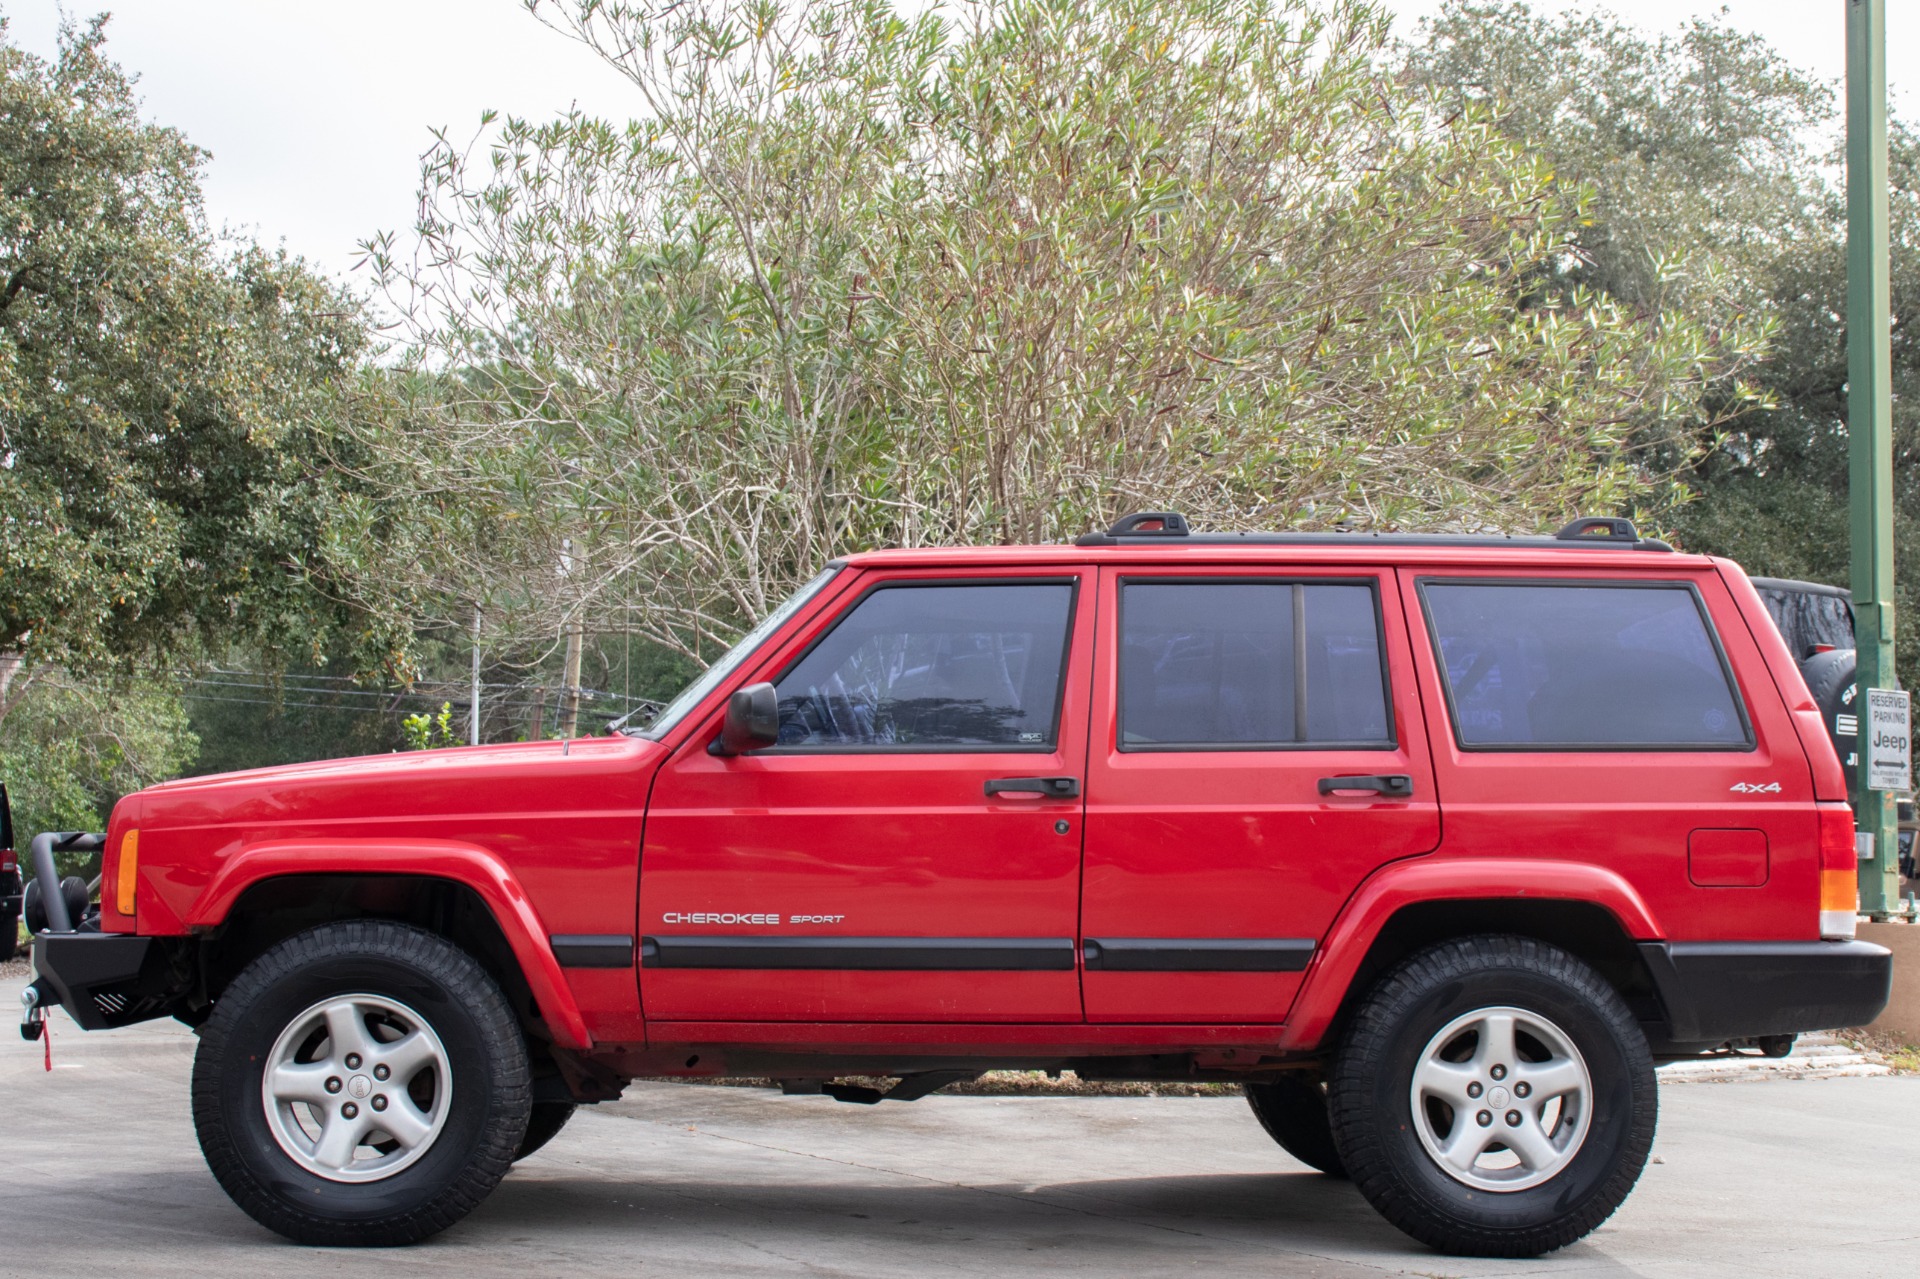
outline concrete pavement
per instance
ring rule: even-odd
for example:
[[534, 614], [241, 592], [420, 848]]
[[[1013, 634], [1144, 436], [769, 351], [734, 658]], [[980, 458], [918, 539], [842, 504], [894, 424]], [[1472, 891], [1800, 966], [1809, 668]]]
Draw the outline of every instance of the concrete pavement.
[[[304, 1249], [283, 1242], [233, 1208], [206, 1171], [192, 1133], [185, 1088], [195, 1037], [172, 1021], [84, 1035], [57, 1013], [52, 1074], [42, 1073], [40, 1045], [0, 1040], [0, 1275], [314, 1276], [419, 1275], [824, 1276], [1566, 1276], [1911, 1275], [1920, 1234], [1920, 1077], [1840, 1078], [1664, 1086], [1656, 1161], [1622, 1211], [1586, 1242], [1533, 1262], [1488, 1262], [1437, 1256], [1392, 1231], [1347, 1185], [1310, 1173], [1271, 1144], [1238, 1098], [942, 1098], [870, 1108], [742, 1090], [643, 1083], [618, 1102], [583, 1111], [548, 1149], [520, 1164], [473, 1217], [430, 1243], [398, 1252]], [[15, 1008], [20, 980], [0, 981], [0, 1007]]]

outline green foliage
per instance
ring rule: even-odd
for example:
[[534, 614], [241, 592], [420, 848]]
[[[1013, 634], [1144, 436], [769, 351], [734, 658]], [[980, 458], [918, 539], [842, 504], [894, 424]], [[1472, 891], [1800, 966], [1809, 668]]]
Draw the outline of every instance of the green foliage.
[[1763, 288], [1760, 273], [1786, 240], [1818, 226], [1825, 183], [1808, 143], [1833, 119], [1833, 94], [1756, 36], [1732, 27], [1728, 13], [1690, 21], [1678, 35], [1651, 36], [1608, 15], [1539, 15], [1517, 0], [1455, 0], [1424, 27], [1406, 55], [1407, 74], [1452, 102], [1490, 107], [1505, 132], [1546, 156], [1563, 181], [1591, 191], [1585, 223], [1569, 236], [1574, 253], [1554, 265], [1557, 288], [1580, 282], [1633, 305], [1651, 308], [1678, 306], [1725, 323], [1751, 322]]
[[[1849, 583], [1845, 205], [1837, 146], [1840, 126], [1831, 89], [1795, 70], [1783, 54], [1718, 19], [1694, 21], [1677, 37], [1653, 38], [1608, 18], [1543, 18], [1519, 3], [1455, 3], [1430, 24], [1407, 56], [1410, 75], [1457, 101], [1491, 103], [1506, 131], [1545, 153], [1564, 180], [1593, 190], [1588, 218], [1556, 283], [1578, 282], [1632, 305], [1676, 306], [1714, 330], [1738, 325], [1765, 335], [1765, 359], [1747, 374], [1762, 404], [1728, 426], [1717, 447], [1685, 471], [1687, 502], [1648, 511], [1689, 549], [1729, 555], [1755, 574]], [[1890, 144], [1896, 546], [1911, 544], [1920, 503], [1920, 347], [1903, 339], [1899, 317], [1920, 313], [1920, 140], [1895, 121]], [[1897, 610], [1904, 617], [1920, 602], [1920, 557], [1897, 559]], [[1902, 645], [1899, 670], [1907, 687], [1920, 687], [1920, 643]], [[1837, 145], [1827, 156], [1815, 150], [1823, 137]]]
[[430, 716], [424, 713], [409, 715], [402, 720], [402, 732], [408, 749], [419, 750], [458, 745], [460, 741], [453, 728], [451, 703], [443, 702], [437, 715]]
[[[393, 751], [403, 744], [397, 717], [399, 691], [371, 682], [353, 684], [329, 667], [298, 665], [251, 674], [218, 669], [205, 670], [188, 682], [183, 694], [192, 727], [202, 744], [192, 772], [209, 773]], [[235, 653], [231, 660], [252, 670], [261, 666], [259, 656]]]
[[421, 244], [405, 256], [386, 238], [369, 248], [413, 346], [392, 419], [357, 427], [367, 484], [338, 510], [339, 554], [393, 570], [359, 575], [385, 607], [464, 628], [476, 604], [497, 641], [557, 635], [569, 621], [611, 614], [658, 646], [704, 658], [835, 553], [877, 545], [1050, 540], [1079, 533], [1128, 508], [1173, 506], [1211, 528], [1356, 525], [1526, 528], [1656, 497], [1706, 434], [1749, 400], [1737, 376], [1753, 356], [1753, 333], [1620, 303], [1576, 280], [1548, 295], [1537, 284], [1573, 253], [1587, 198], [1500, 129], [1493, 114], [1411, 87], [1388, 66], [1385, 18], [1356, 0], [1000, 0], [911, 16], [884, 0], [694, 0], [664, 9], [583, 0], [529, 6], [599, 52], [635, 86], [635, 122], [505, 120], [469, 148], [445, 139], [424, 161]]
[[249, 636], [273, 646], [312, 647], [342, 616], [306, 579], [331, 483], [317, 465], [316, 438], [330, 432], [334, 383], [353, 370], [367, 347], [365, 323], [356, 302], [285, 254], [216, 242], [206, 228], [197, 181], [204, 156], [176, 131], [142, 122], [132, 84], [104, 52], [104, 18], [62, 30], [59, 57], [49, 64], [0, 39], [0, 457], [0, 658], [8, 675], [44, 662], [79, 670], [176, 655], [200, 640], [218, 645]]
[[19, 804], [22, 829], [100, 828], [116, 795], [190, 767], [197, 748], [171, 670], [240, 645], [279, 661], [317, 661], [344, 651], [377, 663], [387, 638], [316, 585], [325, 518], [339, 484], [321, 450], [353, 402], [343, 393], [369, 348], [360, 304], [296, 259], [209, 233], [198, 186], [204, 156], [175, 130], [143, 122], [131, 80], [106, 55], [103, 19], [61, 31], [59, 55], [49, 63], [11, 45], [0, 18], [0, 768]]
[[[103, 830], [111, 806], [122, 794], [180, 774], [192, 764], [199, 746], [176, 690], [170, 683], [138, 680], [83, 680], [44, 670], [7, 720], [5, 738], [0, 740], [0, 776], [6, 779], [19, 838], [46, 830]], [[76, 873], [86, 858], [75, 858], [65, 870]]]

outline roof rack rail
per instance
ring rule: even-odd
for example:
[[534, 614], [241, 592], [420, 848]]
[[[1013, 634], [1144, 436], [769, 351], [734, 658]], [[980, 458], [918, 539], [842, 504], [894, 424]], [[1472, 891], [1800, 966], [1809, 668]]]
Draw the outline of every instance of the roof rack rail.
[[1553, 535], [1556, 540], [1619, 541], [1636, 542], [1640, 540], [1638, 532], [1632, 521], [1624, 518], [1587, 516], [1574, 519], [1562, 527]]
[[1533, 549], [1612, 549], [1669, 552], [1674, 548], [1659, 539], [1642, 537], [1631, 520], [1614, 517], [1583, 517], [1569, 523], [1552, 535], [1385, 533], [1355, 531], [1304, 533], [1263, 532], [1195, 534], [1181, 514], [1161, 511], [1125, 514], [1102, 532], [1091, 532], [1076, 538], [1075, 545], [1086, 547], [1112, 546], [1187, 545], [1401, 546], [1522, 547]]
[[1135, 536], [1170, 537], [1186, 537], [1190, 535], [1190, 528], [1183, 515], [1170, 512], [1137, 512], [1124, 515], [1107, 529], [1106, 535], [1110, 537]]

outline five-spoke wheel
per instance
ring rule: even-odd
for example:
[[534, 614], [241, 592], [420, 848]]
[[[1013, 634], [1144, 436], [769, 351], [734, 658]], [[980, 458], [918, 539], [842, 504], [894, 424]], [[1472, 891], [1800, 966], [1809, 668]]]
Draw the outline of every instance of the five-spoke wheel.
[[497, 986], [473, 958], [440, 936], [387, 920], [327, 924], [279, 943], [250, 964], [221, 991], [203, 1031], [192, 1078], [194, 1119], [209, 1166], [235, 1203], [261, 1223], [303, 1244], [379, 1245], [414, 1242], [444, 1229], [473, 1209], [503, 1176], [526, 1135], [532, 1087], [523, 1031]]
[[1588, 1130], [1592, 1109], [1592, 1078], [1578, 1049], [1560, 1028], [1541, 1014], [1504, 1006], [1475, 1010], [1452, 1020], [1428, 1041], [1414, 1070], [1410, 1100], [1415, 1129], [1426, 1149], [1444, 1171], [1467, 1186], [1498, 1193], [1522, 1190], [1551, 1179], [1577, 1154]]
[[427, 1152], [445, 1124], [451, 1081], [447, 1053], [438, 1036], [419, 1014], [398, 1001], [363, 992], [322, 1000], [294, 1018], [274, 1043], [262, 1081], [262, 1094], [270, 1129], [281, 1149], [300, 1166], [332, 1181], [374, 1181], [400, 1172]]
[[1639, 1025], [1612, 986], [1590, 967], [1563, 951], [1528, 937], [1477, 936], [1444, 943], [1414, 955], [1378, 983], [1361, 1003], [1337, 1055], [1329, 1084], [1330, 1124], [1342, 1161], [1355, 1185], [1395, 1226], [1442, 1251], [1493, 1256], [1531, 1256], [1572, 1243], [1606, 1220], [1630, 1191], [1648, 1157], [1658, 1105], [1651, 1056]]

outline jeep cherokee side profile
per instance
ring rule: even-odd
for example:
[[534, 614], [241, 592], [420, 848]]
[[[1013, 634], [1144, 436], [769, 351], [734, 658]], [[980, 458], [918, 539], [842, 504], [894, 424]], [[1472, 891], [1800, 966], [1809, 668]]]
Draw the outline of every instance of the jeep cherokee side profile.
[[1619, 1206], [1643, 1168], [1655, 1129], [1657, 1060], [1872, 1020], [1888, 998], [1889, 952], [1855, 939], [1855, 854], [1844, 776], [1795, 661], [1739, 566], [1642, 539], [1626, 520], [1581, 520], [1552, 537], [1195, 534], [1167, 513], [1134, 515], [1073, 545], [872, 552], [836, 560], [643, 727], [585, 739], [427, 751], [182, 780], [125, 797], [104, 836], [101, 901], [75, 913], [53, 888], [52, 848], [77, 836], [42, 834], [28, 1037], [55, 1001], [90, 1030], [170, 1015], [198, 1029], [192, 1115], [212, 1173], [246, 1213], [304, 1244], [401, 1244], [452, 1225], [580, 1106], [612, 1098], [634, 1077], [770, 1076], [789, 1091], [880, 1101], [846, 1076], [891, 1076], [897, 1101], [994, 1069], [1072, 1070], [1088, 1080], [1234, 1080], [1268, 1134], [1308, 1165], [1347, 1178], [1398, 1228], [1441, 1251], [1526, 1257], [1581, 1239]]

